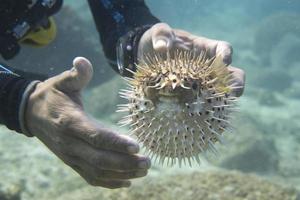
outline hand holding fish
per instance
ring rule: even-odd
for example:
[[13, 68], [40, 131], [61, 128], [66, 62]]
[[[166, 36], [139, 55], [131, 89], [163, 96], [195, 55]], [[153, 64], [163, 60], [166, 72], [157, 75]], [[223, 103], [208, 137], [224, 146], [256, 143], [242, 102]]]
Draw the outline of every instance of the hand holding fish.
[[221, 56], [223, 60], [224, 64], [228, 65], [228, 69], [232, 72], [235, 78], [234, 82], [232, 84], [237, 88], [232, 91], [237, 96], [241, 96], [243, 92], [244, 88], [245, 80], [245, 76], [244, 71], [238, 68], [231, 66], [230, 65], [232, 61], [232, 55], [233, 51], [231, 46], [228, 42], [210, 39], [203, 37], [194, 35], [190, 33], [183, 30], [173, 29], [168, 25], [164, 23], [158, 23], [145, 32], [140, 41], [138, 49], [138, 56], [140, 61], [145, 60], [144, 56], [152, 52], [161, 52], [159, 53], [173, 52], [177, 50], [182, 50], [193, 51], [197, 55], [204, 51], [206, 52], [208, 58], [211, 58], [215, 56]]

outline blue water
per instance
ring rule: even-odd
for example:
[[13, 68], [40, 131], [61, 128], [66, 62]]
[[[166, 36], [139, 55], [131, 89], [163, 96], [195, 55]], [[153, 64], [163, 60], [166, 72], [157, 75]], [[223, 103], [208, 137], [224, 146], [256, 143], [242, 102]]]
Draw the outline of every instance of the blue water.
[[[236, 131], [228, 136], [228, 143], [225, 148], [220, 146], [221, 156], [200, 167], [192, 168], [171, 170], [154, 166], [150, 175], [162, 180], [168, 174], [174, 175], [178, 173], [217, 168], [226, 171], [236, 170], [243, 174], [251, 173], [270, 181], [300, 190], [300, 116], [299, 112], [300, 98], [300, 0], [246, 0], [242, 1], [234, 0], [147, 0], [146, 2], [153, 14], [173, 28], [182, 29], [196, 35], [218, 40], [228, 41], [232, 46], [234, 52], [232, 66], [238, 67], [244, 70], [246, 74], [246, 82], [245, 91], [239, 102], [240, 111], [235, 117], [234, 124]], [[76, 1], [67, 0], [64, 5], [72, 9], [77, 21], [67, 14], [59, 14], [56, 19], [61, 18], [62, 30], [64, 26], [77, 27], [73, 30], [68, 28], [70, 32], [83, 34], [72, 37], [65, 33], [58, 34], [57, 42], [36, 52], [27, 47], [16, 59], [9, 62], [13, 65], [30, 69], [34, 65], [38, 71], [52, 76], [68, 68], [73, 57], [83, 55], [91, 59], [95, 66], [95, 76], [92, 82], [92, 87], [86, 90], [84, 98], [87, 102], [86, 108], [89, 112], [100, 120], [117, 129], [116, 122], [120, 116], [114, 114], [115, 106], [119, 101], [117, 91], [123, 84], [109, 67], [103, 55], [94, 24], [85, 1]], [[39, 199], [44, 195], [47, 200], [53, 195], [53, 200], [67, 194], [82, 199], [81, 194], [85, 197], [92, 194], [77, 192], [78, 188], [88, 187], [86, 183], [54, 156], [35, 139], [26, 139], [2, 127], [0, 137], [0, 185], [5, 185], [8, 179], [10, 183], [22, 185], [22, 196], [26, 199]], [[82, 38], [90, 38], [84, 42]], [[170, 184], [164, 187], [174, 187]], [[63, 66], [58, 68], [52, 66]], [[72, 21], [71, 25], [68, 20]]]

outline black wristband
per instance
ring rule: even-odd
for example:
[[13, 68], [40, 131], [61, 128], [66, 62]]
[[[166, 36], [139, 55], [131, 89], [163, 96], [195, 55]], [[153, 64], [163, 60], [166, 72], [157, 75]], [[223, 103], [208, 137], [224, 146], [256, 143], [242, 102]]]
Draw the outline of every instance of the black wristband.
[[138, 27], [130, 31], [119, 39], [118, 42], [116, 49], [117, 53], [117, 63], [119, 72], [122, 76], [126, 76], [128, 77], [132, 76], [132, 73], [128, 70], [135, 71], [136, 71], [136, 66], [135, 66], [138, 60], [137, 61], [138, 45], [140, 40], [142, 36], [147, 30], [153, 26], [154, 25], [143, 25], [145, 26]]
[[31, 81], [25, 79], [21, 77], [11, 73], [0, 72], [0, 116], [1, 122], [9, 128], [9, 129], [17, 131], [17, 132], [21, 133], [21, 129], [19, 119], [19, 109], [22, 98], [22, 96], [26, 88], [30, 83]]

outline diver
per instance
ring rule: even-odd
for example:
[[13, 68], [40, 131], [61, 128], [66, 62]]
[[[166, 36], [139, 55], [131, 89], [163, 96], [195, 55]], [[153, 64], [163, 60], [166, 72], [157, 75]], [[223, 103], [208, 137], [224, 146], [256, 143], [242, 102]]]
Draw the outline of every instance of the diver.
[[[36, 137], [43, 143], [66, 164], [72, 168], [91, 185], [109, 188], [129, 187], [131, 179], [145, 176], [151, 164], [148, 156], [138, 155], [139, 147], [136, 141], [107, 128], [87, 114], [84, 110], [81, 98], [81, 92], [93, 77], [93, 67], [87, 59], [82, 57], [76, 57], [73, 62], [73, 68], [58, 75], [50, 78], [32, 80], [32, 74], [14, 70], [13, 66], [0, 65], [0, 122], [10, 129], [30, 137]], [[177, 49], [191, 50], [197, 52], [206, 51], [209, 58], [219, 54], [227, 65], [231, 64], [232, 47], [227, 42], [214, 40], [194, 35], [182, 30], [173, 29], [151, 14], [143, 0], [87, 0], [93, 16], [107, 60], [118, 73], [123, 76], [130, 76], [127, 69], [135, 71], [135, 63], [143, 61], [143, 55], [154, 51], [163, 53]], [[3, 59], [7, 60], [16, 56], [20, 50], [22, 45], [45, 46], [55, 38], [55, 22], [52, 16], [59, 11], [62, 5], [62, 0], [0, 0], [0, 53]], [[242, 94], [244, 85], [244, 72], [240, 69], [228, 66], [236, 78], [234, 84], [238, 87], [234, 92], [238, 97]]]

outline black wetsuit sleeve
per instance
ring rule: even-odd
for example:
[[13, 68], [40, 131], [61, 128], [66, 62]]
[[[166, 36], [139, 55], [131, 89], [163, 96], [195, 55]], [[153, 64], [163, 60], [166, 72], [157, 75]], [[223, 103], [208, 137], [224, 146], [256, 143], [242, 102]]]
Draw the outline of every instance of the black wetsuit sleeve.
[[21, 132], [20, 124], [19, 119], [19, 109], [23, 94], [26, 88], [30, 83], [31, 81], [21, 77], [18, 75], [14, 73], [6, 66], [2, 64], [0, 64], [0, 124], [2, 124], [6, 125], [9, 129], [14, 130], [18, 132]]
[[[150, 11], [143, 0], [88, 0], [94, 19], [97, 28], [100, 35], [100, 38], [103, 48], [105, 54], [108, 59], [113, 62], [116, 62], [116, 47], [118, 39], [124, 35], [129, 31], [133, 30], [134, 28], [146, 25], [152, 25], [160, 22], [159, 19], [152, 15]], [[116, 65], [112, 65], [116, 71], [119, 71], [115, 69]]]

